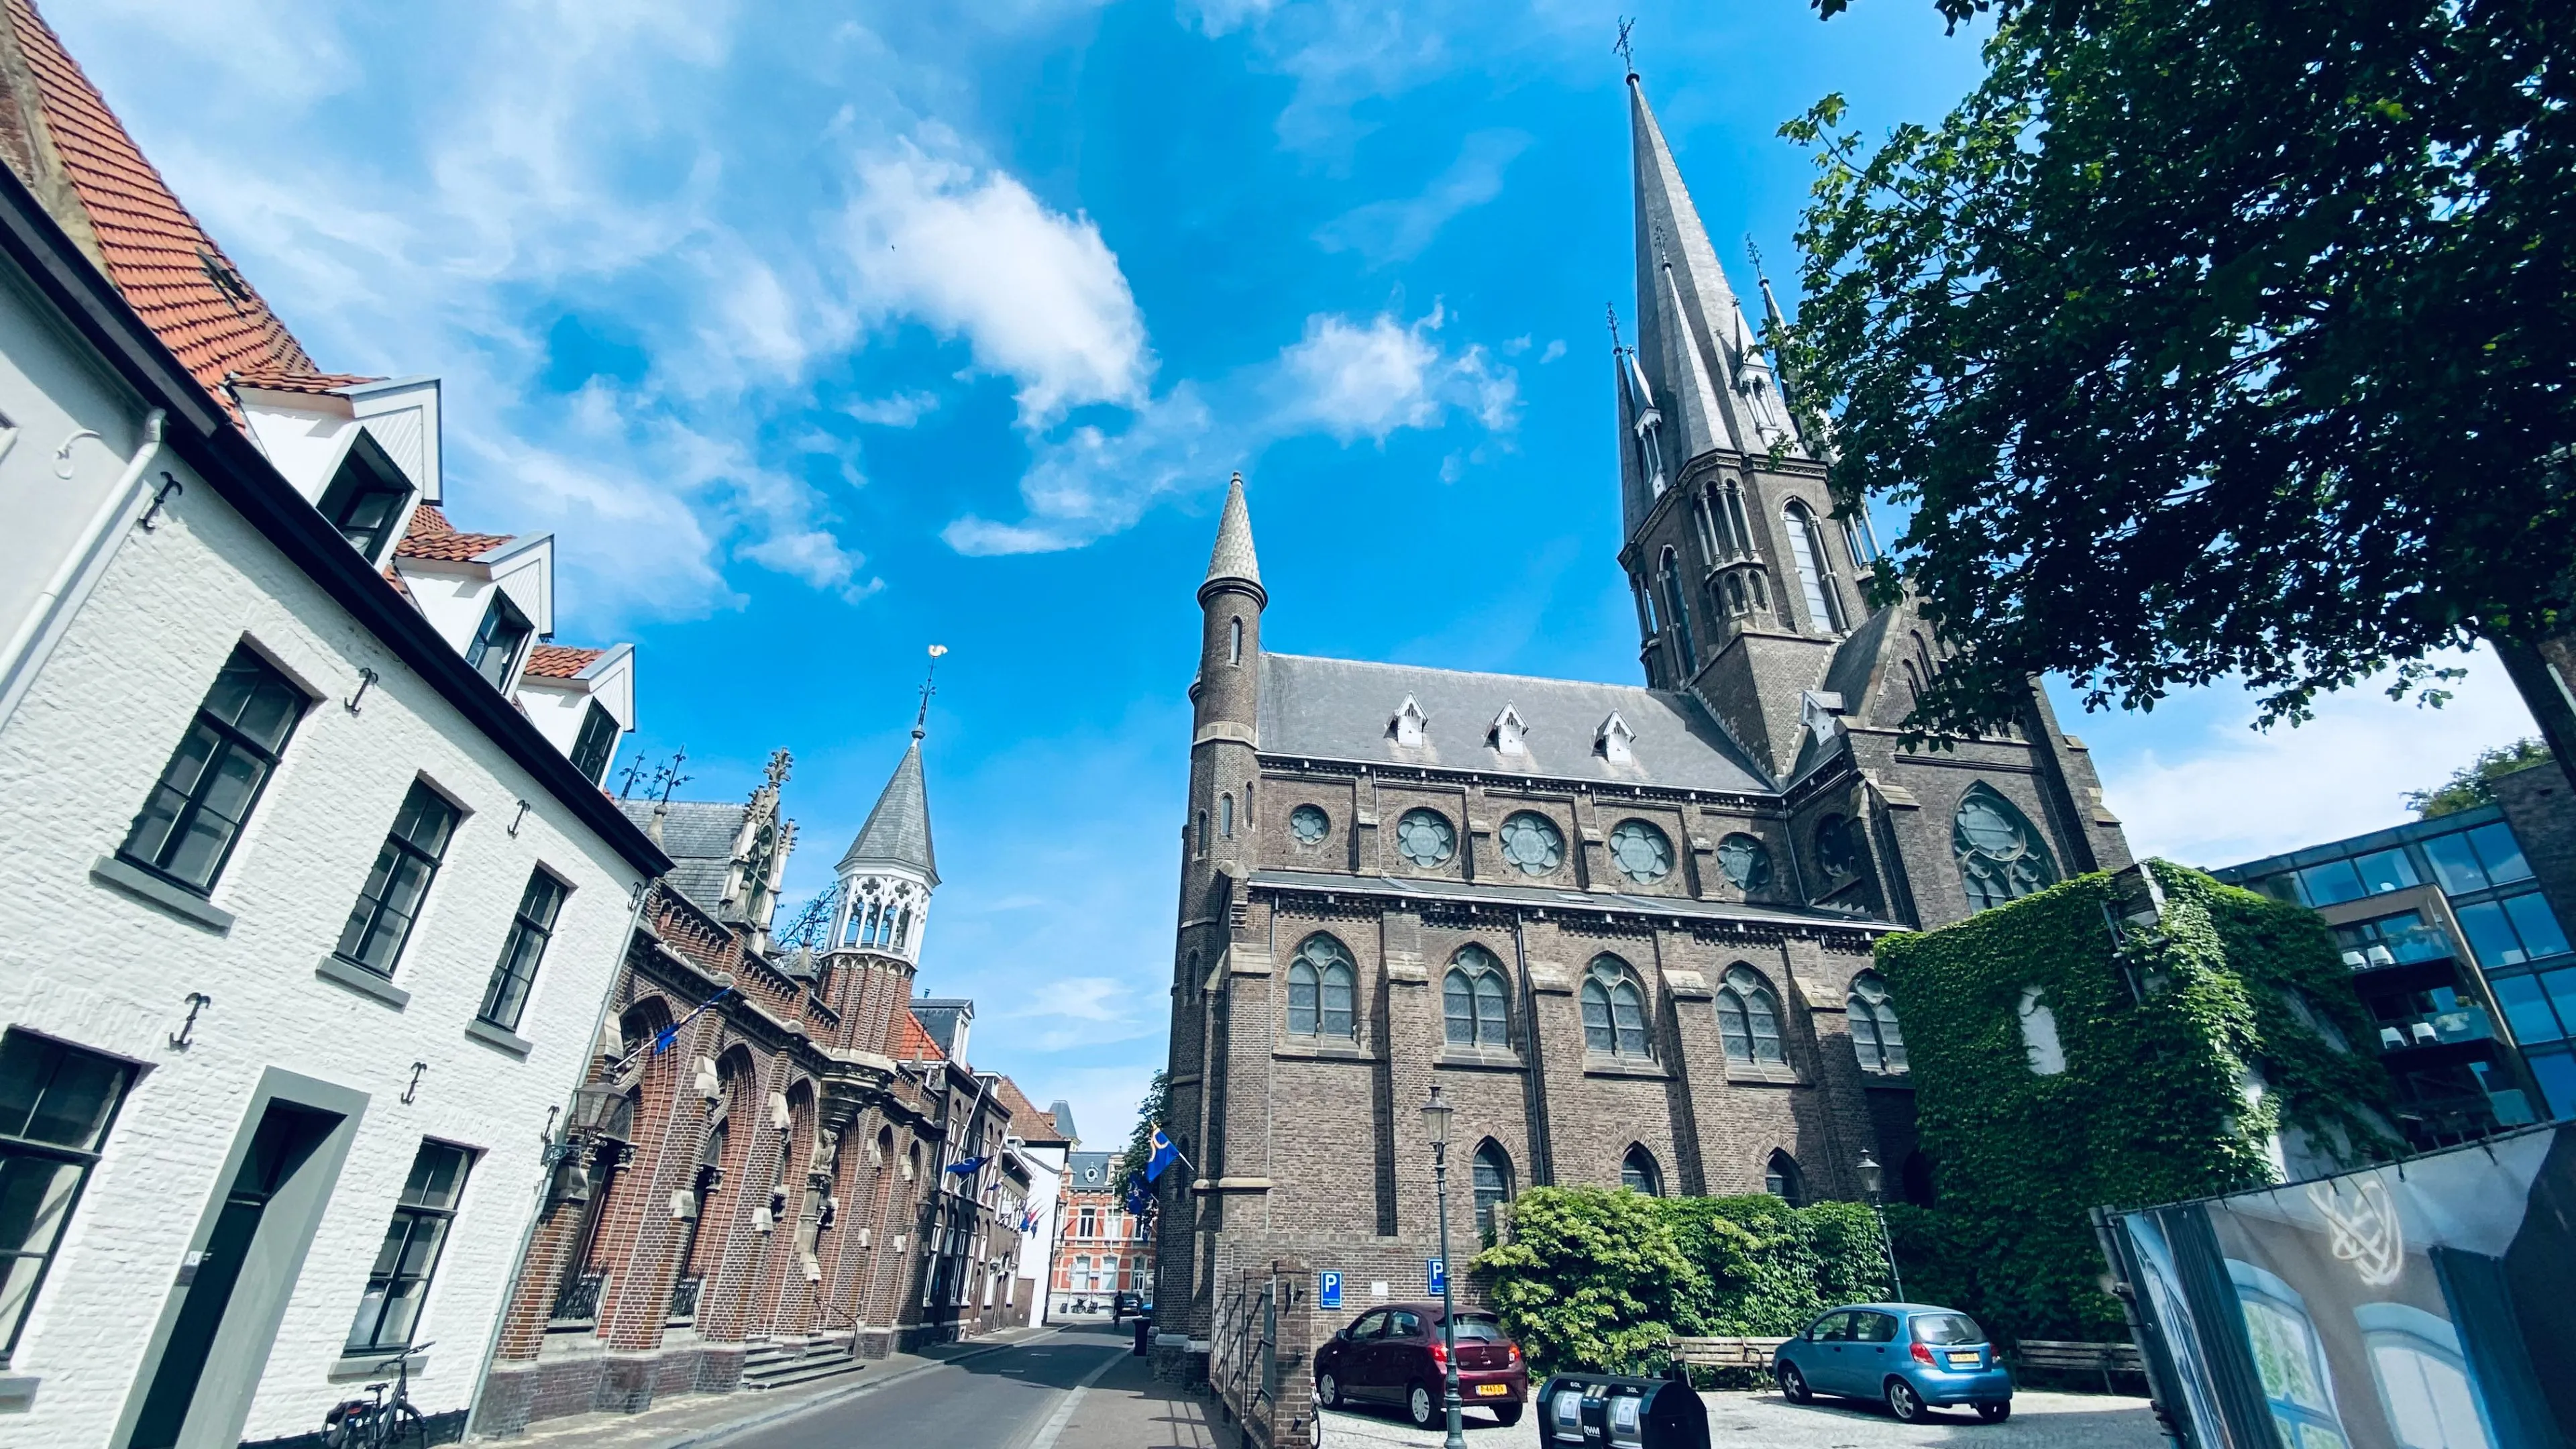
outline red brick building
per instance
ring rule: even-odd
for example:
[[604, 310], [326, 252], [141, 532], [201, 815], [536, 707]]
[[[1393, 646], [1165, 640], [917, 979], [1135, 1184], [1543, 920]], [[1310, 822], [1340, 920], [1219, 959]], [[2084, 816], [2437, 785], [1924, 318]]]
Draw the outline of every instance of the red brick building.
[[663, 1395], [802, 1381], [853, 1370], [860, 1358], [991, 1330], [1027, 1312], [1015, 1287], [1030, 1171], [1005, 1142], [1019, 1089], [967, 1064], [961, 1012], [945, 1012], [946, 1043], [913, 1016], [913, 986], [935, 874], [917, 728], [913, 742], [840, 869], [840, 887], [805, 943], [783, 950], [768, 935], [794, 827], [779, 815], [785, 752], [747, 803], [627, 802], [676, 864], [646, 895], [532, 1244], [476, 1415], [478, 1433], [509, 1434], [538, 1419], [597, 1410], [641, 1411]]
[[1068, 1158], [1050, 1286], [1050, 1316], [1079, 1318], [1088, 1312], [1109, 1315], [1114, 1294], [1125, 1290], [1150, 1295], [1152, 1246], [1151, 1222], [1127, 1212], [1116, 1184], [1115, 1154], [1074, 1152]]

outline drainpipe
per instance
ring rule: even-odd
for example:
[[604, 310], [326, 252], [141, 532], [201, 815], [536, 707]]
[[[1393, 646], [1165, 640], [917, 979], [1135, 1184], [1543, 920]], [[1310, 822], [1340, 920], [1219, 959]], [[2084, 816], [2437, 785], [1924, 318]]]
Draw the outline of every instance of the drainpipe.
[[[0, 726], [7, 724], [74, 614], [100, 579], [124, 534], [116, 525], [130, 523], [142, 476], [161, 450], [166, 413], [155, 407], [143, 418], [141, 443], [64, 560], [30, 606], [29, 612], [0, 654]], [[65, 441], [59, 453], [67, 461], [71, 445], [83, 436], [98, 437], [96, 433], [82, 428]]]

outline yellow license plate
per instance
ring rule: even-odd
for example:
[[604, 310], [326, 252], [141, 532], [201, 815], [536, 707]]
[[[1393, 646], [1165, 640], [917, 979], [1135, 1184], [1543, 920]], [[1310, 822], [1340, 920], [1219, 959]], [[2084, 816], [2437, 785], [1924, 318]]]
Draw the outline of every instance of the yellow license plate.
[[1492, 1397], [1500, 1397], [1508, 1395], [1510, 1391], [1510, 1385], [1503, 1383], [1484, 1383], [1476, 1386], [1476, 1392], [1479, 1396]]
[[1949, 1364], [1953, 1367], [1976, 1367], [1979, 1362], [1979, 1355], [1973, 1352], [1952, 1352], [1947, 1355]]

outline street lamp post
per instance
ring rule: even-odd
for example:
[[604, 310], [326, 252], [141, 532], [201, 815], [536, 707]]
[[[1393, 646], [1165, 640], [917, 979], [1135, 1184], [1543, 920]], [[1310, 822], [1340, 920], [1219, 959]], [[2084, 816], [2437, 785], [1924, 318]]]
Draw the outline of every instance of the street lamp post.
[[1438, 1213], [1443, 1321], [1444, 1397], [1446, 1428], [1444, 1449], [1466, 1449], [1463, 1435], [1449, 1261], [1450, 1250], [1446, 1208], [1446, 1157], [1452, 1108], [1442, 1099], [1438, 1083], [1431, 1085], [1429, 1098], [1421, 1109], [1434, 1157], [1435, 1189]]
[[1873, 1209], [1873, 1215], [1881, 1232], [1883, 1246], [1891, 1273], [1895, 1298], [1904, 1302], [1901, 1273], [1893, 1247], [1892, 1238], [1882, 1211], [1883, 1185], [1883, 1169], [1865, 1150], [1859, 1164], [1865, 1193]]

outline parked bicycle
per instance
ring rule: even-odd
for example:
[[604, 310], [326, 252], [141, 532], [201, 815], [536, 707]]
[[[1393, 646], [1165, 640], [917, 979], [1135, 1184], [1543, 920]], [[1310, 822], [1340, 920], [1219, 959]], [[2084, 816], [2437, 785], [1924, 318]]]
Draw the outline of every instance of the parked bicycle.
[[[379, 1364], [379, 1371], [391, 1367], [397, 1377], [365, 1385], [372, 1399], [351, 1399], [338, 1404], [326, 1414], [323, 1438], [326, 1449], [427, 1449], [429, 1439], [423, 1415], [411, 1403], [408, 1393], [408, 1361], [433, 1345], [424, 1342], [406, 1349]], [[385, 1395], [389, 1386], [393, 1390], [390, 1400]]]

